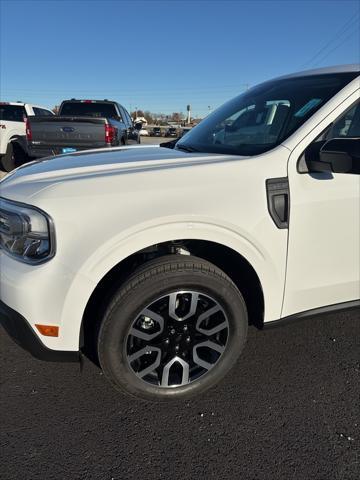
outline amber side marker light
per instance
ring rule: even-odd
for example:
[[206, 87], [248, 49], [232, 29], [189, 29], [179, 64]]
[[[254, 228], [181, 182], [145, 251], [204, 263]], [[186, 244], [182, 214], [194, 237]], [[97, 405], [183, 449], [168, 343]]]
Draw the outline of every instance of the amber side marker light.
[[41, 334], [45, 336], [58, 337], [59, 333], [59, 327], [57, 326], [45, 325], [35, 324], [36, 327]]

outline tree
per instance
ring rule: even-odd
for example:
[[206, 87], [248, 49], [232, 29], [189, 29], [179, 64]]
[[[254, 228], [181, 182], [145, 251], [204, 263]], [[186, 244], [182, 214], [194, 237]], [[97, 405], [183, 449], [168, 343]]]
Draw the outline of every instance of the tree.
[[145, 111], [143, 116], [144, 116], [145, 120], [146, 119], [149, 124], [152, 124], [154, 122], [153, 115], [150, 111]]
[[171, 117], [172, 121], [176, 122], [181, 123], [181, 122], [183, 118], [183, 114], [178, 112], [174, 112]]

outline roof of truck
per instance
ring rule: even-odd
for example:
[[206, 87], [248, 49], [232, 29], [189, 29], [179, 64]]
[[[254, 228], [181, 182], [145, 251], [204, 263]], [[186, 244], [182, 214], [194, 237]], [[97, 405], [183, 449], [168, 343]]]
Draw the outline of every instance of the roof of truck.
[[349, 64], [347, 65], [343, 65], [333, 66], [321, 68], [302, 71], [278, 77], [283, 79], [287, 78], [291, 78], [308, 76], [321, 75], [337, 73], [358, 72], [360, 73], [360, 64]]
[[31, 107], [34, 107], [49, 110], [49, 111], [51, 110], [50, 108], [35, 104], [22, 102], [14, 102], [0, 101], [0, 105], [7, 105], [18, 106], [23, 107], [27, 105]]

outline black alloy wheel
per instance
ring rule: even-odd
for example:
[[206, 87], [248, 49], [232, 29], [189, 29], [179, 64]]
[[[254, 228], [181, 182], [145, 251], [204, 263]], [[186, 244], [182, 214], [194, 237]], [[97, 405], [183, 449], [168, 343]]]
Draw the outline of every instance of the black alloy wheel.
[[129, 366], [137, 376], [147, 383], [165, 388], [183, 386], [195, 381], [211, 370], [220, 359], [225, 350], [229, 331], [229, 324], [224, 310], [215, 299], [196, 291], [180, 291], [171, 292], [153, 302], [140, 312], [132, 324], [126, 340], [126, 353]]
[[240, 292], [228, 276], [214, 265], [197, 257], [181, 255], [170, 255], [153, 260], [138, 268], [114, 295], [101, 322], [98, 338], [98, 354], [100, 364], [106, 376], [115, 387], [129, 394], [153, 401], [164, 401], [172, 399], [183, 399], [202, 392], [219, 383], [238, 358], [245, 343], [248, 323], [246, 307]]

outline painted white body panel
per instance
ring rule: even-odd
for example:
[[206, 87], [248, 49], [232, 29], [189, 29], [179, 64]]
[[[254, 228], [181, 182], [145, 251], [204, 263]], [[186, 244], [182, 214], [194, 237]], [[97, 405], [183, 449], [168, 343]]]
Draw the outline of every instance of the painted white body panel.
[[[260, 280], [264, 295], [265, 305], [264, 322], [270, 322], [293, 313], [356, 298], [357, 269], [350, 264], [359, 260], [356, 244], [359, 240], [359, 211], [356, 184], [360, 180], [351, 175], [334, 176], [334, 189], [330, 192], [325, 181], [319, 182], [309, 175], [301, 175], [296, 172], [296, 162], [303, 150], [325, 127], [348, 107], [358, 93], [358, 82], [352, 82], [321, 109], [282, 145], [265, 154], [254, 157], [244, 157], [208, 154], [190, 154], [162, 148], [124, 147], [104, 152], [98, 150], [79, 154], [70, 154], [39, 162], [15, 170], [0, 183], [0, 196], [39, 207], [52, 217], [56, 228], [57, 252], [51, 261], [35, 267], [21, 263], [1, 253], [1, 300], [23, 315], [34, 329], [35, 323], [60, 325], [59, 338], [41, 337], [41, 341], [48, 347], [60, 350], [78, 350], [80, 327], [86, 305], [97, 284], [113, 267], [133, 253], [157, 243], [179, 239], [209, 240], [231, 248], [243, 256], [252, 265]], [[268, 212], [265, 184], [266, 179], [289, 176], [291, 205], [289, 230], [276, 228]], [[334, 256], [334, 249], [345, 240], [346, 252]], [[328, 256], [334, 260], [329, 267]]]
[[[266, 177], [286, 175], [289, 151], [281, 146], [271, 153], [260, 156], [255, 159], [212, 155], [191, 155], [166, 149], [122, 148], [106, 154], [93, 153], [86, 156], [60, 157], [18, 170], [0, 185], [2, 197], [24, 202], [42, 208], [53, 218], [56, 227], [57, 253], [53, 260], [38, 267], [23, 265], [7, 256], [2, 262], [3, 270], [7, 272], [2, 281], [2, 300], [23, 315], [33, 325], [44, 320], [60, 326], [61, 337], [56, 342], [62, 350], [78, 348], [78, 337], [83, 313], [87, 302], [96, 285], [110, 269], [132, 253], [160, 242], [179, 238], [209, 240], [225, 245], [241, 253], [256, 270], [266, 294], [266, 319], [273, 320], [280, 318], [285, 275], [287, 231], [277, 229], [268, 214], [265, 185]], [[28, 278], [26, 294], [21, 293], [22, 288], [12, 288], [21, 269]], [[49, 348], [55, 340], [45, 336], [42, 340]], [[39, 278], [31, 279], [35, 274], [47, 279], [39, 289]], [[53, 169], [55, 161], [64, 168]], [[60, 275], [51, 282], [59, 269]], [[89, 164], [84, 172], [84, 161]], [[122, 155], [125, 161], [118, 162]], [[11, 279], [14, 266], [16, 271]]]
[[[16, 137], [23, 137], [26, 135], [26, 131], [25, 122], [19, 122], [3, 120], [0, 120], [0, 156], [5, 154], [7, 149], [8, 144]], [[9, 105], [22, 106], [25, 108], [26, 114], [28, 116], [33, 116], [34, 112], [33, 107], [39, 108], [47, 110], [49, 109], [37, 105], [27, 104], [16, 102], [8, 102]]]
[[315, 174], [298, 174], [296, 166], [301, 154], [313, 140], [360, 97], [359, 89], [345, 100], [318, 124], [311, 134], [298, 144], [292, 152], [289, 161], [288, 173], [291, 196], [291, 205], [286, 283], [282, 316], [286, 316], [309, 309], [360, 299], [360, 175], [323, 173]]

